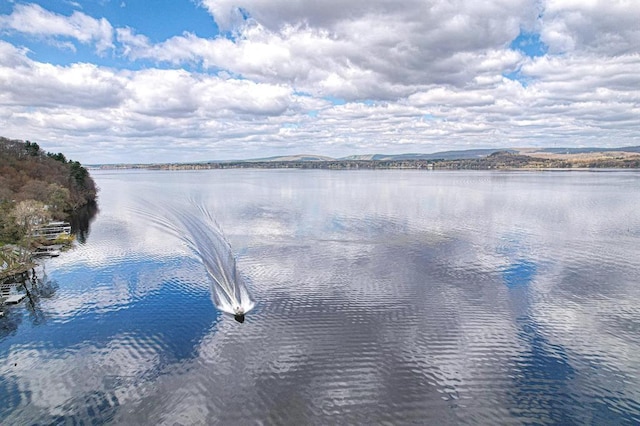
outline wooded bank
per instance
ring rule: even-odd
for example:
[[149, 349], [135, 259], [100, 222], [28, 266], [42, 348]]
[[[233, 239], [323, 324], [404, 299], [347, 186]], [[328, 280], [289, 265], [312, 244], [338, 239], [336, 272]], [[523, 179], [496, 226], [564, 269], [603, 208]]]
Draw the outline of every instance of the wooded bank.
[[38, 144], [29, 141], [13, 140], [0, 137], [0, 250], [3, 254], [0, 258], [0, 276], [12, 273], [22, 265], [26, 268], [30, 266], [30, 259], [25, 255], [38, 245], [43, 243], [34, 231], [39, 227], [53, 220], [66, 220], [70, 214], [88, 204], [96, 202], [97, 188], [88, 171], [77, 161], [69, 160], [61, 153], [51, 153], [43, 151]]

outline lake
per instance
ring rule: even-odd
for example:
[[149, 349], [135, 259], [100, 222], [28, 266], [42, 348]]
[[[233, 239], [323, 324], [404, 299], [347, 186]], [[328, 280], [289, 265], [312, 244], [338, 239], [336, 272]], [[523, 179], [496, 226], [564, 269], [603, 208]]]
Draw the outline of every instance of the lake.
[[[264, 170], [156, 171], [92, 171], [99, 189], [99, 209], [84, 242], [39, 267], [31, 299], [6, 309], [0, 321], [0, 424], [315, 424], [639, 424], [640, 416], [640, 171], [386, 171]], [[233, 319], [235, 305], [246, 311], [243, 324]], [[239, 301], [222, 301], [230, 291]]]

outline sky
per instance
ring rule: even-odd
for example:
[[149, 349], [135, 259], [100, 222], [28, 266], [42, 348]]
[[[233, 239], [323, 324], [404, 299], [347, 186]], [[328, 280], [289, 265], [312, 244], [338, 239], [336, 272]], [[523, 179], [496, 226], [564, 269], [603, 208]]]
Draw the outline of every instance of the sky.
[[278, 155], [313, 154], [337, 157], [358, 154], [428, 153], [459, 149], [535, 147], [615, 147], [640, 145], [640, 0], [76, 0], [0, 1], [0, 136], [37, 142], [44, 150], [62, 153], [85, 164], [179, 162], [259, 158]]

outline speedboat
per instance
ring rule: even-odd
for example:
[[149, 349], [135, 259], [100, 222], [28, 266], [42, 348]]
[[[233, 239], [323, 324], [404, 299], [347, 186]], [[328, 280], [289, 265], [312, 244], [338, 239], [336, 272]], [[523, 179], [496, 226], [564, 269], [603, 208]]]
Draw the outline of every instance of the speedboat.
[[236, 306], [234, 309], [234, 318], [237, 322], [242, 323], [244, 322], [245, 318], [245, 313], [243, 308], [239, 306]]

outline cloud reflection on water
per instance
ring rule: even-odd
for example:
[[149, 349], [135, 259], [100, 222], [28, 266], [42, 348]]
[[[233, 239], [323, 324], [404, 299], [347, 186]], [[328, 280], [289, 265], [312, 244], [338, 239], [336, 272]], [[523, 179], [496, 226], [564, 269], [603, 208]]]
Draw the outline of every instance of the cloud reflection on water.
[[[99, 315], [120, 309], [131, 324], [106, 334], [101, 324], [95, 335], [77, 335], [86, 366], [117, 364], [109, 383], [102, 369], [87, 377], [71, 375], [69, 389], [77, 390], [55, 401], [43, 400], [41, 408], [64, 407], [92, 392], [106, 392], [117, 399], [113, 420], [126, 423], [231, 423], [256, 417], [268, 423], [355, 423], [373, 419], [389, 423], [426, 419], [436, 423], [480, 423], [528, 421], [589, 423], [589, 419], [636, 419], [640, 413], [638, 389], [639, 350], [638, 267], [631, 259], [640, 258], [637, 231], [640, 227], [637, 174], [469, 173], [258, 171], [233, 170], [199, 173], [141, 173], [137, 188], [130, 187], [128, 173], [96, 174], [105, 198], [88, 244], [50, 263], [51, 274], [62, 283], [60, 315], [78, 326], [88, 305]], [[157, 195], [158, 201], [169, 204], [190, 194], [200, 195], [224, 229], [238, 256], [238, 265], [261, 304], [242, 326], [216, 316], [206, 295], [208, 288], [196, 261], [173, 234], [124, 214], [123, 238], [109, 233], [142, 186]], [[73, 364], [73, 358], [63, 362], [42, 350], [28, 356], [37, 358], [44, 384]], [[5, 369], [4, 373], [27, 391], [41, 385], [26, 371]], [[103, 282], [105, 288], [92, 293], [90, 286], [68, 284], [84, 276], [86, 283]], [[173, 331], [149, 346], [143, 343], [165, 328]], [[184, 293], [183, 303], [170, 309], [163, 304]], [[161, 315], [143, 321], [151, 312], [170, 313], [170, 322]], [[117, 355], [122, 346], [129, 346], [132, 356]], [[103, 351], [113, 348], [115, 357], [105, 361]], [[10, 357], [22, 357], [22, 349], [15, 345]], [[54, 319], [56, 306], [52, 300], [49, 313]], [[197, 311], [183, 318], [185, 308]], [[129, 254], [137, 261], [127, 267]], [[131, 327], [141, 333], [126, 334]]]

